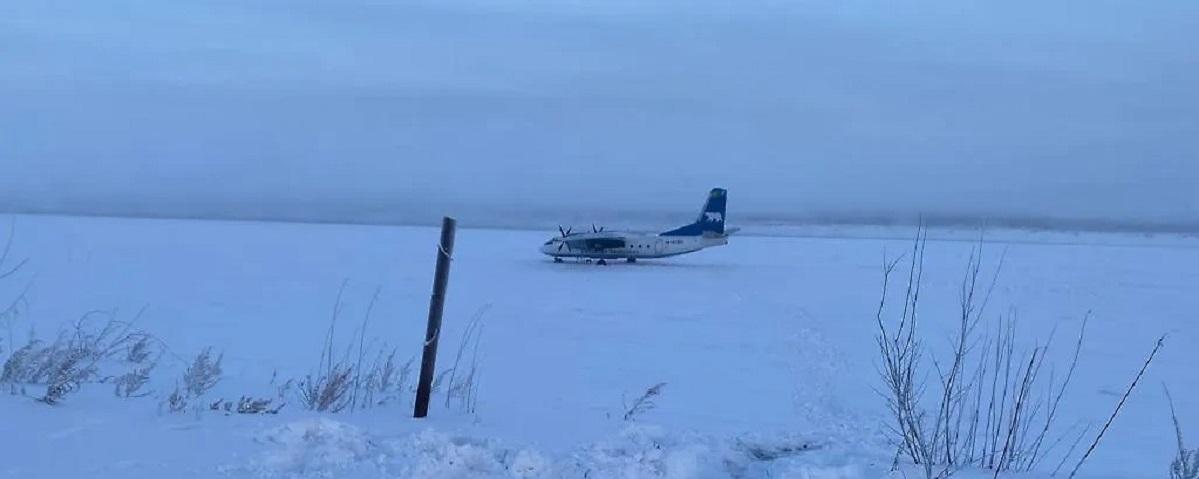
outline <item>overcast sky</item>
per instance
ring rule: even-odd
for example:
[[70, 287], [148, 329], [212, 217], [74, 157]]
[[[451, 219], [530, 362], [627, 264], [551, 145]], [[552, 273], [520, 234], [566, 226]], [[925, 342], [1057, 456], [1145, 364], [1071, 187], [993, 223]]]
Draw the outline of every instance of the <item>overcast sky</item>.
[[485, 1], [303, 0], [7, 0], [0, 3], [0, 210], [425, 222], [447, 212], [472, 219], [610, 216], [625, 211], [694, 213], [709, 187], [730, 188], [730, 218], [910, 218], [916, 215], [1199, 225], [1199, 3], [1194, 0], [945, 0], [715, 1], [709, 0]]

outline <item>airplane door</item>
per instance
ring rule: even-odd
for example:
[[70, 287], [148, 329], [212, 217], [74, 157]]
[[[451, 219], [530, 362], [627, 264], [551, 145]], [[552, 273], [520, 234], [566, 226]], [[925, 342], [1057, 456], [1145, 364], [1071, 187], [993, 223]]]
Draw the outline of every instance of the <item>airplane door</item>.
[[661, 239], [656, 239], [655, 243], [654, 244], [654, 248], [655, 254], [662, 254], [664, 247], [664, 241]]

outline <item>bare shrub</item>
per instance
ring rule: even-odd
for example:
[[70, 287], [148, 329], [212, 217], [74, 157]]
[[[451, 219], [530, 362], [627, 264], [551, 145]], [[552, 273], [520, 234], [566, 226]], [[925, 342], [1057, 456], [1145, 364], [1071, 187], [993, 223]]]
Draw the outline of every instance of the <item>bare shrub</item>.
[[654, 398], [660, 395], [666, 383], [662, 382], [650, 387], [631, 403], [625, 405], [625, 412], [623, 416], [623, 420], [628, 421], [634, 421], [639, 416], [657, 407]]
[[1170, 479], [1199, 479], [1199, 449], [1186, 449], [1181, 426], [1174, 407], [1173, 401], [1168, 389], [1164, 389], [1168, 401], [1172, 420], [1175, 429], [1177, 445], [1177, 453], [1170, 465]]
[[[0, 305], [4, 305], [0, 310], [0, 321], [8, 335], [0, 339], [0, 355], [6, 351], [16, 351], [16, 339], [13, 333], [13, 324], [27, 306], [27, 294], [32, 284], [32, 281], [26, 283], [23, 289]], [[27, 259], [23, 259], [12, 264], [10, 257], [16, 230], [14, 220], [10, 225], [6, 240], [0, 248], [0, 281], [7, 280], [20, 272], [27, 263]]]
[[[981, 289], [982, 240], [972, 250], [960, 288], [956, 327], [946, 356], [929, 355], [920, 327], [920, 301], [927, 230], [921, 228], [907, 257], [907, 268], [902, 307], [888, 309], [890, 281], [903, 257], [884, 261], [882, 293], [876, 314], [879, 370], [883, 385], [879, 393], [885, 400], [893, 420], [888, 427], [897, 445], [896, 464], [903, 455], [921, 468], [925, 478], [946, 477], [963, 467], [980, 467], [999, 472], [1032, 470], [1074, 431], [1074, 427], [1060, 432], [1055, 425], [1065, 394], [1077, 366], [1089, 313], [1084, 318], [1074, 346], [1072, 361], [1062, 378], [1057, 378], [1052, 365], [1046, 363], [1053, 336], [1024, 350], [1019, 345], [1015, 314], [1002, 315], [992, 331], [984, 327], [983, 314], [1004, 262], [1001, 256], [985, 290]], [[1075, 446], [1090, 428], [1078, 433]], [[1062, 456], [1064, 462], [1073, 452], [1073, 447]], [[897, 319], [885, 320], [891, 314]]]

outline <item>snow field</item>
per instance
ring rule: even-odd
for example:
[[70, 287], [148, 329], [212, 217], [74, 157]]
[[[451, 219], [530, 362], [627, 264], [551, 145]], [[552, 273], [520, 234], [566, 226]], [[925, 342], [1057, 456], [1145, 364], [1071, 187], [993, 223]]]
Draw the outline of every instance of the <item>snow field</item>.
[[[320, 415], [301, 410], [293, 400], [278, 416], [226, 416], [215, 413], [161, 414], [158, 406], [190, 358], [209, 345], [225, 352], [225, 375], [210, 396], [270, 395], [272, 377], [297, 378], [316, 366], [339, 286], [349, 279], [337, 328], [338, 348], [347, 345], [377, 287], [380, 291], [366, 334], [377, 346], [394, 346], [405, 359], [419, 353], [438, 231], [430, 228], [18, 216], [14, 257], [31, 258], [17, 279], [0, 283], [0, 300], [32, 281], [28, 305], [13, 330], [47, 337], [88, 310], [117, 307], [127, 317], [145, 306], [139, 325], [168, 344], [172, 352], [153, 379], [151, 397], [119, 401], [106, 384], [88, 388], [53, 409], [19, 396], [0, 396], [0, 477], [751, 477], [862, 478], [885, 476], [893, 453], [881, 429], [886, 414], [876, 392], [874, 325], [884, 255], [894, 258], [911, 246], [905, 239], [737, 237], [728, 246], [674, 259], [607, 266], [553, 264], [535, 250], [551, 233], [461, 229], [450, 284], [439, 368], [448, 368], [469, 317], [483, 310], [478, 411], [467, 415], [437, 396], [429, 421], [409, 420], [408, 402], [352, 414]], [[1119, 235], [1083, 235], [1086, 244], [1046, 244], [1009, 240], [1020, 235], [1004, 231], [1004, 242], [985, 245], [984, 272], [1007, 250], [998, 286], [989, 306], [992, 315], [1014, 313], [1027, 344], [1055, 333], [1054, 358], [1065, 367], [1074, 334], [1088, 310], [1094, 314], [1061, 425], [1104, 419], [1157, 337], [1168, 332], [1168, 344], [1083, 472], [1086, 477], [1164, 477], [1174, 439], [1160, 384], [1169, 383], [1184, 425], [1199, 431], [1199, 384], [1189, 366], [1196, 362], [1199, 244], [1187, 239], [1157, 242]], [[947, 344], [956, 312], [958, 287], [973, 242], [935, 240], [929, 241], [921, 317], [930, 345]], [[620, 419], [629, 401], [659, 382], [667, 383], [655, 406], [631, 423]], [[792, 451], [764, 461], [750, 450]]]

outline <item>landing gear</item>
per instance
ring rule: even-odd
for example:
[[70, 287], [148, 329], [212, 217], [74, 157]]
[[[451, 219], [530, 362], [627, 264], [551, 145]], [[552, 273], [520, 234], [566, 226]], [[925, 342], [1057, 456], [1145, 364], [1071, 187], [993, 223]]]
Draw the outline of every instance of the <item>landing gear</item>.
[[607, 263], [605, 259], [599, 259], [596, 264], [603, 266], [607, 265]]
[[554, 263], [562, 263], [564, 262], [562, 258], [560, 257], [554, 257], [553, 259]]
[[627, 258], [626, 261], [628, 263], [636, 263], [636, 258], [629, 257], [631, 258]]

